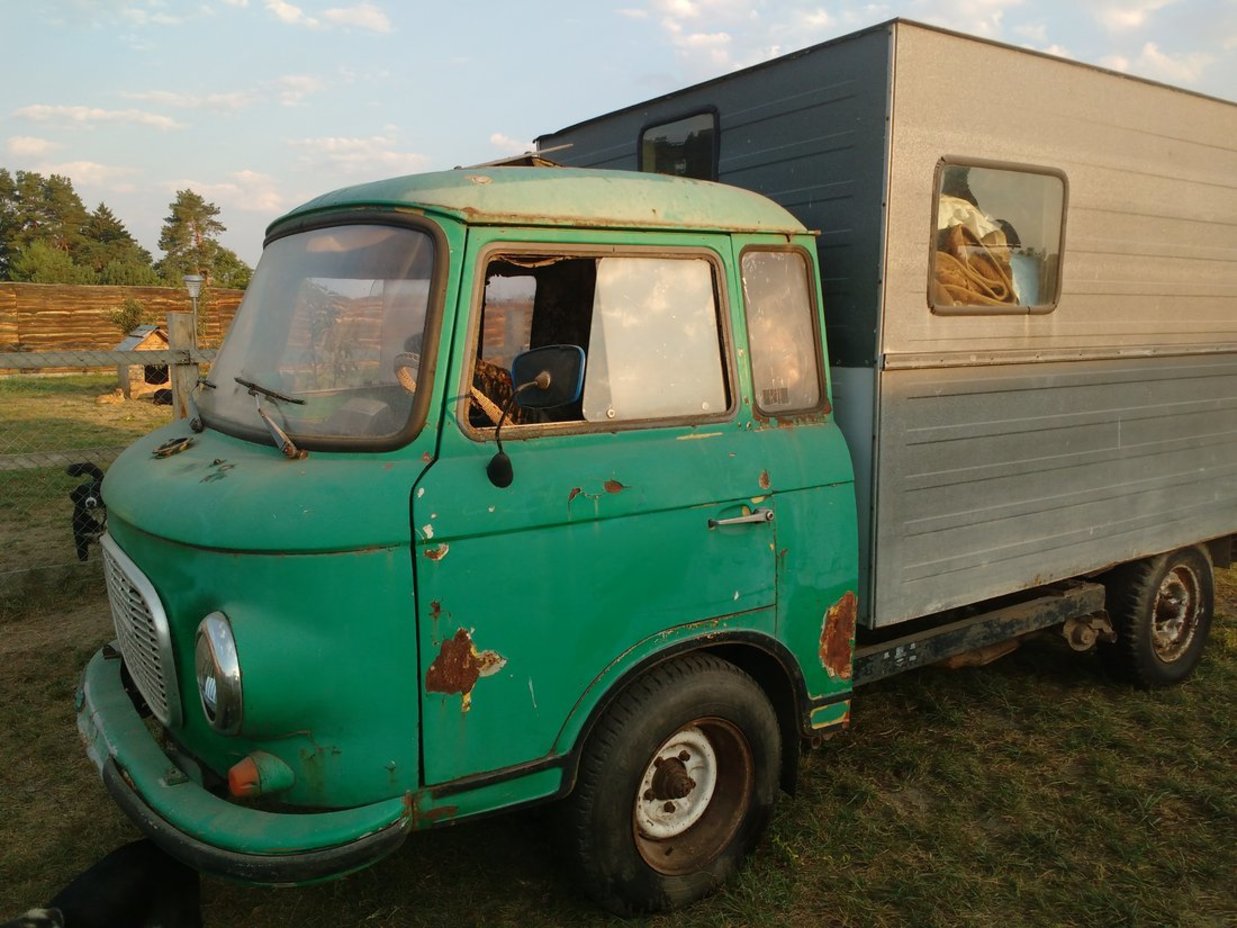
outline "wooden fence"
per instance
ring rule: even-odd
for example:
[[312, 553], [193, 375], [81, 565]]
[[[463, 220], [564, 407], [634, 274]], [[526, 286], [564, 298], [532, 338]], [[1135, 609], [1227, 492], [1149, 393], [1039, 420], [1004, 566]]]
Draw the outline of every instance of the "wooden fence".
[[[47, 352], [78, 349], [108, 351], [115, 349], [124, 336], [109, 318], [128, 299], [135, 299], [143, 305], [153, 322], [165, 325], [168, 312], [189, 312], [191, 305], [184, 288], [111, 286], [86, 286], [0, 282], [0, 352], [28, 351]], [[199, 301], [200, 329], [199, 343], [206, 347], [221, 343], [245, 291], [210, 288]]]

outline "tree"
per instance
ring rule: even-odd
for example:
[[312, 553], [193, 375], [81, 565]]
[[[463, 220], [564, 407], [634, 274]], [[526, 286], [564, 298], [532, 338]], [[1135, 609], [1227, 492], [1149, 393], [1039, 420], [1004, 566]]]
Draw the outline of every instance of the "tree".
[[108, 318], [124, 335], [128, 335], [133, 329], [142, 324], [153, 321], [150, 312], [143, 303], [135, 298], [130, 297], [124, 300], [120, 306], [113, 309], [108, 313]]
[[220, 245], [216, 258], [213, 283], [220, 288], [246, 289], [254, 271], [232, 251]]
[[[45, 177], [35, 172], [18, 171], [13, 176], [6, 170], [0, 170], [0, 277], [14, 279], [14, 266], [20, 255], [25, 254], [25, 275], [32, 273], [32, 261], [42, 275], [49, 273], [52, 266], [69, 267], [62, 261], [52, 261], [41, 250], [31, 253], [30, 249], [36, 242], [73, 257], [84, 242], [84, 228], [88, 215], [69, 178], [57, 175]], [[75, 281], [82, 276], [74, 270], [70, 275]]]
[[97, 282], [96, 274], [89, 268], [76, 265], [68, 253], [43, 240], [37, 240], [22, 248], [11, 258], [9, 269], [10, 280], [37, 283], [90, 284]]
[[76, 263], [91, 268], [98, 278], [99, 283], [113, 285], [159, 285], [161, 281], [154, 270], [150, 253], [140, 246], [123, 224], [103, 202], [88, 217], [83, 229], [83, 240], [74, 256]]
[[227, 229], [218, 219], [220, 209], [191, 190], [177, 190], [176, 198], [170, 205], [170, 214], [165, 218], [158, 243], [165, 256], [160, 263], [159, 272], [170, 286], [181, 286], [184, 274], [200, 274], [209, 286], [212, 282], [212, 274], [219, 248], [218, 235]]
[[161, 229], [159, 246], [166, 254], [157, 267], [167, 285], [181, 287], [185, 274], [198, 274], [204, 277], [206, 286], [245, 288], [253, 272], [236, 254], [219, 243], [218, 235], [227, 229], [219, 220], [220, 209], [191, 190], [179, 190]]

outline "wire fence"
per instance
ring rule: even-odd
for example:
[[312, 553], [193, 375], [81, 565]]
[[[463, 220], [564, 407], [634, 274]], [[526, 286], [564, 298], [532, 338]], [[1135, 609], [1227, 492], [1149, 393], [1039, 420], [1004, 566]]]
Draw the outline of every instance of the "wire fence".
[[74, 536], [74, 494], [90, 481], [90, 464], [104, 472], [126, 446], [138, 437], [172, 421], [170, 370], [211, 360], [214, 351], [175, 349], [143, 351], [73, 351], [0, 353], [0, 593], [28, 587], [37, 575], [57, 584], [66, 572], [88, 568], [99, 558], [97, 546], [82, 550], [89, 558], [83, 563]]

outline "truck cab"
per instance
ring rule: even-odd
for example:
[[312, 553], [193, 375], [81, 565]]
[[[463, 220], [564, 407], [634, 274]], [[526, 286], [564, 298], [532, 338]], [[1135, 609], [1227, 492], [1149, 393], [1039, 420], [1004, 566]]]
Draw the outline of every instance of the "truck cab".
[[578, 864], [601, 902], [620, 912], [656, 909], [697, 897], [726, 878], [759, 835], [779, 787], [791, 783], [800, 746], [848, 724], [858, 567], [852, 461], [832, 413], [815, 240], [787, 211], [757, 194], [703, 181], [605, 170], [493, 167], [411, 176], [343, 189], [313, 200], [273, 223], [252, 283], [220, 354], [196, 394], [196, 414], [137, 441], [106, 474], [105, 574], [118, 639], [91, 659], [79, 695], [79, 726], [111, 795], [160, 846], [199, 869], [259, 883], [299, 883], [341, 875], [381, 859], [417, 829], [564, 796]]

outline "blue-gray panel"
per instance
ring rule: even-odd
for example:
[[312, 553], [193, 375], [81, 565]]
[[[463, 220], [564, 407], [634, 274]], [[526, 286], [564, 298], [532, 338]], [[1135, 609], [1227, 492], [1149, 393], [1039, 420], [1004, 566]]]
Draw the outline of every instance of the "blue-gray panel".
[[885, 371], [882, 375], [875, 574], [876, 624], [885, 625], [1237, 531], [1237, 355], [1225, 354], [1187, 357], [1106, 360], [967, 368]]
[[719, 181], [758, 191], [785, 206], [810, 229], [818, 230], [829, 352], [833, 363], [868, 367], [874, 363], [881, 277], [882, 224], [892, 24], [886, 24], [538, 138], [542, 149], [570, 143], [571, 148], [555, 152], [549, 157], [576, 166], [637, 169], [637, 142], [642, 129], [709, 108], [717, 110], [720, 128]]

